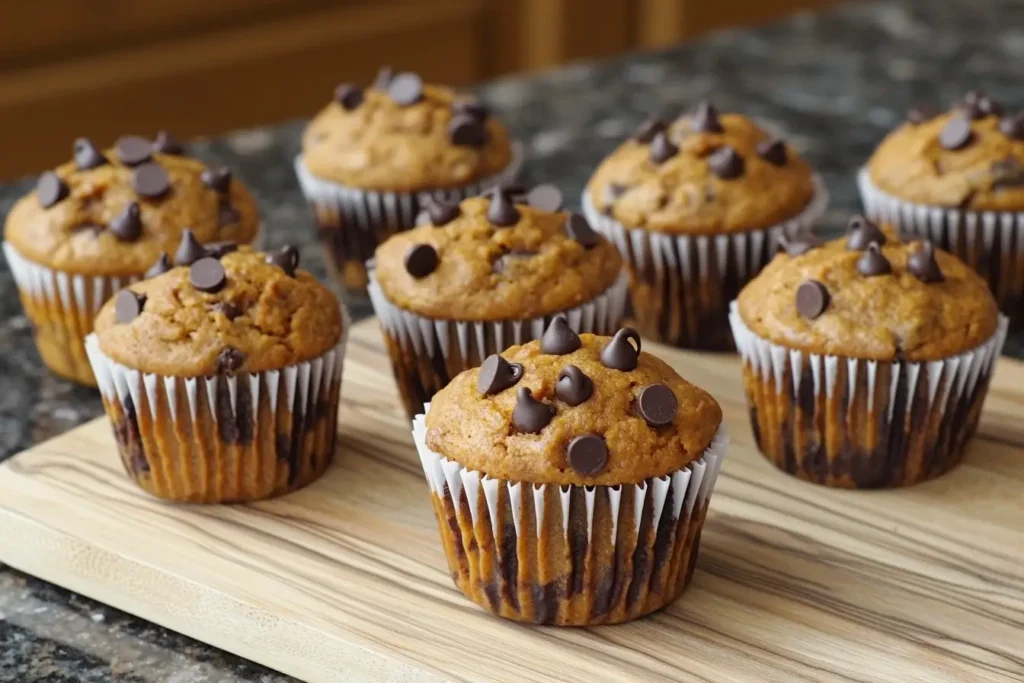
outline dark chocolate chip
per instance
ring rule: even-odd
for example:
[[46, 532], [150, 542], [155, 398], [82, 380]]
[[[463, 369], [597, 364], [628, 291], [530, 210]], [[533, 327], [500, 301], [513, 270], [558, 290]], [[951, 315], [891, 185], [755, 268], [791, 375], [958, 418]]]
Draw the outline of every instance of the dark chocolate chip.
[[699, 132], [722, 133], [724, 129], [720, 121], [719, 113], [716, 107], [708, 101], [701, 101], [697, 106], [693, 117], [692, 126], [693, 130]]
[[227, 193], [231, 187], [232, 174], [229, 168], [222, 167], [216, 168], [206, 168], [201, 172], [200, 179], [204, 185], [220, 193]]
[[116, 239], [123, 242], [134, 242], [141, 236], [142, 228], [141, 212], [139, 204], [133, 201], [128, 203], [120, 213], [112, 219], [109, 226]]
[[425, 277], [433, 272], [437, 268], [439, 261], [437, 252], [430, 244], [417, 244], [410, 247], [406, 253], [404, 261], [407, 272], [415, 278], [419, 279]]
[[877, 243], [871, 243], [858, 260], [856, 266], [858, 272], [865, 277], [871, 277], [889, 274], [893, 271], [891, 264], [888, 260], [881, 252]]
[[622, 371], [632, 371], [637, 367], [641, 345], [641, 339], [639, 333], [634, 328], [626, 327], [618, 331], [601, 352], [601, 361], [604, 366]]
[[742, 175], [745, 169], [745, 163], [743, 157], [733, 148], [729, 146], [720, 147], [708, 157], [708, 165], [711, 172], [720, 178], [725, 179], [734, 179]]
[[75, 140], [73, 147], [73, 154], [76, 167], [80, 170], [87, 170], [96, 168], [109, 163], [107, 159], [95, 145], [88, 138], [79, 138]]
[[171, 189], [170, 180], [165, 170], [156, 163], [145, 163], [136, 167], [133, 173], [132, 184], [135, 191], [139, 196], [152, 199], [156, 199], [165, 195]]
[[216, 360], [218, 373], [233, 373], [237, 371], [244, 365], [245, 359], [245, 355], [237, 349], [232, 347], [225, 347], [218, 355]]
[[973, 140], [973, 134], [970, 121], [960, 116], [956, 116], [949, 120], [942, 130], [939, 135], [939, 142], [942, 147], [948, 150], [958, 150], [967, 146]]
[[453, 102], [452, 109], [455, 114], [466, 114], [481, 122], [485, 120], [489, 115], [489, 110], [485, 105], [475, 98], [463, 97]]
[[196, 239], [191, 229], [184, 229], [178, 248], [174, 256], [174, 262], [176, 266], [187, 266], [191, 265], [200, 259], [205, 257], [209, 254]]
[[567, 459], [570, 466], [579, 474], [585, 476], [591, 476], [599, 474], [606, 466], [608, 458], [607, 447], [603, 438], [595, 434], [584, 434], [575, 437], [570, 441], [567, 450]]
[[633, 136], [635, 141], [642, 144], [647, 144], [651, 143], [656, 135], [665, 132], [667, 128], [665, 121], [658, 117], [654, 117], [646, 120], [638, 127]]
[[488, 221], [494, 225], [502, 227], [506, 227], [514, 225], [518, 222], [520, 215], [519, 211], [515, 208], [514, 204], [507, 190], [503, 188], [495, 188], [491, 193], [487, 216]]
[[237, 250], [238, 246], [236, 242], [229, 240], [208, 243], [205, 247], [209, 256], [213, 258], [219, 259], [228, 254]]
[[861, 251], [868, 248], [871, 243], [876, 243], [880, 246], [885, 244], [887, 239], [884, 233], [877, 224], [863, 216], [859, 215], [854, 215], [848, 222], [848, 230], [847, 249]]
[[567, 235], [579, 243], [586, 249], [590, 249], [600, 243], [601, 239], [600, 235], [592, 228], [584, 216], [576, 213], [572, 213], [567, 216], [565, 223], [565, 228]]
[[172, 155], [184, 155], [186, 150], [183, 144], [175, 138], [166, 130], [160, 130], [157, 134], [153, 144], [153, 151], [163, 154]]
[[791, 237], [782, 236], [779, 240], [779, 245], [786, 251], [789, 256], [798, 256], [821, 246], [821, 240], [815, 235], [808, 232], [803, 232]]
[[477, 390], [484, 395], [493, 395], [501, 392], [519, 382], [523, 375], [523, 365], [516, 363], [510, 364], [498, 354], [493, 354], [487, 357], [481, 366], [478, 377]]
[[286, 245], [276, 251], [268, 254], [265, 259], [266, 263], [280, 268], [290, 277], [294, 277], [300, 261], [298, 249], [294, 246], [290, 245]]
[[944, 277], [935, 257], [934, 245], [929, 241], [922, 241], [919, 250], [909, 255], [907, 261], [907, 270], [919, 280], [926, 283], [934, 283], [943, 281]]
[[446, 225], [462, 214], [458, 203], [448, 202], [439, 200], [432, 196], [428, 195], [422, 199], [421, 203], [428, 217], [431, 224], [438, 227]]
[[798, 286], [795, 297], [797, 310], [805, 318], [812, 320], [820, 316], [828, 307], [830, 300], [830, 295], [824, 284], [815, 280], [806, 280]]
[[335, 90], [335, 100], [346, 110], [350, 111], [356, 109], [363, 103], [364, 98], [363, 89], [353, 83], [345, 83], [338, 86]]
[[761, 141], [757, 146], [757, 152], [760, 157], [772, 164], [776, 166], [783, 166], [787, 163], [788, 157], [787, 149], [785, 143], [779, 139]]
[[408, 106], [416, 103], [422, 99], [423, 95], [423, 84], [422, 80], [418, 74], [411, 72], [402, 72], [393, 76], [388, 86], [388, 92], [393, 101], [400, 106]]
[[561, 370], [558, 376], [555, 389], [557, 398], [570, 406], [578, 406], [590, 398], [593, 393], [594, 387], [592, 380], [575, 365], [568, 365]]
[[659, 164], [663, 163], [674, 156], [679, 152], [679, 147], [670, 141], [665, 132], [660, 132], [655, 134], [649, 146], [649, 158], [652, 163]]
[[555, 413], [555, 407], [533, 398], [531, 390], [527, 387], [520, 387], [517, 391], [517, 402], [512, 414], [512, 423], [516, 430], [523, 433], [535, 434], [541, 432], [551, 421]]
[[906, 120], [913, 125], [920, 125], [934, 118], [934, 113], [929, 109], [925, 107], [913, 107], [906, 112]]
[[1018, 140], [1024, 140], [1024, 112], [1013, 116], [1006, 116], [1001, 119], [999, 123], [999, 129], [1007, 137]]
[[386, 66], [381, 66], [375, 78], [373, 85], [374, 88], [380, 90], [387, 90], [394, 76], [394, 71], [392, 67], [384, 65]]
[[201, 291], [212, 294], [222, 289], [227, 281], [225, 269], [218, 260], [211, 257], [204, 257], [191, 265], [189, 273], [189, 279], [192, 286]]
[[541, 184], [531, 189], [526, 195], [527, 203], [532, 207], [543, 211], [552, 212], [556, 212], [561, 210], [563, 206], [563, 196], [560, 190], [555, 186], [551, 184]]
[[128, 289], [123, 289], [117, 295], [115, 301], [115, 318], [118, 323], [129, 323], [141, 314], [147, 299], [145, 295], [136, 293]]
[[579, 349], [582, 345], [579, 335], [569, 326], [567, 318], [563, 313], [554, 317], [543, 334], [539, 344], [541, 352], [548, 355], [563, 355], [571, 353]]
[[173, 267], [169, 256], [165, 253], [161, 253], [160, 257], [157, 260], [145, 273], [144, 278], [152, 278], [167, 272]]
[[637, 400], [637, 408], [639, 413], [650, 426], [654, 427], [663, 426], [671, 423], [675, 416], [678, 408], [678, 401], [673, 391], [664, 384], [653, 384], [645, 387], [641, 392]]
[[117, 140], [115, 147], [118, 157], [123, 164], [130, 166], [136, 166], [150, 160], [153, 149], [153, 143], [146, 139], [138, 136], [123, 136]]
[[447, 128], [448, 139], [455, 145], [477, 148], [483, 147], [486, 143], [488, 138], [486, 128], [480, 120], [468, 114], [459, 114], [452, 117], [448, 123]]
[[49, 208], [55, 205], [67, 197], [69, 193], [69, 188], [64, 182], [55, 172], [47, 171], [40, 175], [36, 187], [39, 204], [43, 208]]
[[978, 109], [986, 116], [1000, 116], [1003, 112], [1002, 106], [997, 101], [986, 95], [981, 97], [978, 102]]
[[213, 310], [225, 316], [231, 322], [242, 314], [241, 309], [232, 303], [227, 301], [220, 301], [213, 305]]

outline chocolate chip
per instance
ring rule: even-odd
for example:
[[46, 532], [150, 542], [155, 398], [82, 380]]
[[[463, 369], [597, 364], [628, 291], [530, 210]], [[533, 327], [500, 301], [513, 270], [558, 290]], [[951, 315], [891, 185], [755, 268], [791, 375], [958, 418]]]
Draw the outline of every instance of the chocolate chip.
[[975, 90], [967, 93], [964, 98], [962, 109], [970, 119], [980, 119], [992, 115], [1000, 115], [1002, 111], [1001, 106], [994, 100], [982, 91]]
[[450, 119], [446, 128], [449, 139], [454, 145], [478, 148], [483, 147], [486, 143], [488, 138], [486, 128], [480, 120], [468, 114], [458, 114]]
[[498, 354], [493, 354], [486, 358], [480, 368], [477, 383], [477, 390], [484, 395], [493, 395], [501, 392], [519, 382], [523, 375], [523, 365], [516, 363], [510, 364]]
[[649, 158], [652, 163], [659, 164], [663, 163], [674, 156], [679, 152], [679, 147], [670, 141], [665, 132], [660, 132], [655, 134], [650, 144], [649, 151]]
[[624, 185], [616, 183], [610, 183], [604, 187], [604, 197], [606, 202], [610, 204], [618, 200], [628, 189], [628, 187]]
[[697, 106], [693, 118], [692, 125], [692, 129], [697, 132], [721, 133], [725, 131], [721, 124], [718, 110], [714, 105], [707, 101], [701, 101]]
[[645, 387], [641, 392], [637, 401], [638, 412], [651, 427], [663, 426], [671, 423], [675, 416], [678, 408], [678, 401], [673, 391], [664, 384], [654, 384]]
[[913, 107], [906, 112], [906, 120], [913, 125], [920, 125], [934, 118], [934, 114], [930, 109], [923, 107]]
[[236, 242], [229, 240], [208, 243], [205, 247], [209, 256], [213, 258], [220, 259], [224, 256], [237, 250], [238, 246]]
[[523, 433], [535, 434], [541, 432], [551, 421], [555, 413], [555, 407], [533, 398], [531, 389], [521, 386], [517, 391], [517, 402], [512, 414], [512, 423], [516, 430]]
[[984, 96], [978, 100], [978, 109], [986, 116], [1000, 116], [1003, 111], [1002, 106], [995, 100], [988, 96]]
[[601, 236], [592, 228], [584, 216], [576, 213], [572, 213], [567, 216], [565, 223], [565, 229], [568, 236], [581, 244], [586, 250], [594, 247], [601, 242]]
[[143, 294], [138, 294], [128, 289], [123, 289], [117, 295], [115, 301], [115, 320], [119, 323], [129, 323], [139, 316], [143, 310], [147, 297]]
[[431, 224], [438, 227], [446, 225], [461, 215], [461, 210], [458, 203], [448, 202], [442, 201], [430, 195], [425, 195], [421, 202]]
[[618, 331], [601, 352], [601, 361], [606, 367], [623, 371], [631, 371], [637, 367], [641, 345], [640, 335], [634, 328], [626, 327]]
[[237, 371], [244, 365], [245, 359], [245, 355], [237, 349], [232, 347], [225, 347], [218, 355], [216, 361], [218, 373], [233, 373]]
[[658, 117], [654, 117], [646, 120], [638, 127], [633, 136], [635, 141], [642, 144], [647, 144], [651, 143], [656, 135], [665, 132], [667, 128], [665, 121]]
[[212, 294], [222, 289], [227, 281], [225, 269], [217, 259], [210, 257], [204, 257], [192, 264], [189, 273], [189, 279], [192, 286], [201, 291]]
[[563, 206], [563, 196], [560, 190], [555, 186], [551, 184], [541, 184], [531, 189], [526, 195], [527, 203], [532, 207], [543, 211], [552, 212], [556, 212], [561, 210]]
[[581, 348], [581, 341], [576, 332], [572, 330], [568, 323], [567, 317], [563, 314], [559, 314], [552, 319], [540, 341], [540, 349], [542, 353], [549, 355], [563, 355], [571, 353]]
[[388, 86], [388, 92], [393, 101], [400, 106], [408, 106], [414, 104], [422, 99], [423, 95], [423, 82], [419, 75], [412, 72], [403, 72], [393, 76]]
[[786, 251], [789, 256], [798, 256], [821, 246], [821, 240], [815, 235], [808, 232], [802, 232], [792, 237], [783, 236], [779, 238], [779, 245]]
[[593, 393], [594, 387], [592, 380], [574, 365], [568, 365], [561, 370], [558, 376], [555, 389], [557, 398], [570, 406], [578, 406], [590, 398]]
[[130, 166], [136, 166], [150, 160], [152, 155], [153, 145], [150, 141], [138, 136], [123, 136], [117, 140], [115, 147], [118, 157], [123, 164]]
[[863, 216], [857, 215], [850, 218], [848, 222], [848, 230], [847, 249], [861, 251], [868, 248], [871, 243], [876, 243], [880, 246], [885, 244], [887, 240], [885, 233], [875, 223]]
[[892, 268], [891, 264], [888, 260], [881, 252], [877, 243], [871, 243], [858, 260], [856, 266], [858, 272], [865, 277], [871, 277], [888, 274], [892, 273]]
[[132, 184], [135, 191], [139, 196], [152, 199], [160, 198], [170, 190], [170, 180], [165, 170], [156, 163], [144, 163], [135, 168], [132, 179]]
[[184, 145], [175, 138], [166, 130], [160, 130], [157, 134], [153, 144], [153, 151], [163, 154], [172, 155], [184, 155], [186, 151]]
[[392, 67], [388, 66], [381, 66], [375, 78], [373, 85], [374, 88], [380, 90], [387, 90], [394, 76], [394, 71]]
[[430, 244], [417, 244], [410, 247], [406, 253], [404, 261], [407, 272], [415, 278], [419, 279], [425, 277], [433, 272], [437, 268], [439, 261], [437, 252]]
[[934, 245], [929, 241], [922, 241], [920, 249], [907, 257], [907, 270], [919, 280], [925, 283], [934, 283], [943, 281], [944, 277], [935, 257]]
[[1013, 116], [1007, 116], [1002, 118], [999, 123], [999, 129], [1007, 137], [1018, 140], [1024, 140], [1024, 112]]
[[136, 202], [132, 201], [127, 204], [121, 212], [110, 221], [110, 230], [119, 241], [126, 242], [134, 242], [141, 236], [142, 226], [140, 205]]
[[603, 438], [595, 434], [584, 434], [575, 437], [570, 441], [567, 450], [567, 459], [570, 466], [579, 474], [585, 476], [592, 476], [600, 473], [605, 468], [608, 458], [607, 447]]
[[40, 205], [44, 209], [52, 207], [64, 199], [69, 195], [69, 188], [64, 182], [55, 172], [47, 171], [40, 175], [36, 187], [37, 194]]
[[509, 195], [507, 191], [501, 188], [495, 188], [491, 193], [490, 202], [487, 213], [487, 220], [494, 225], [502, 227], [506, 227], [514, 225], [518, 222], [520, 215]]
[[201, 172], [200, 179], [204, 185], [220, 193], [227, 193], [230, 188], [232, 176], [230, 169], [223, 167], [214, 168], [206, 168]]
[[951, 150], [958, 150], [963, 148], [971, 142], [973, 137], [970, 121], [960, 116], [956, 116], [948, 121], [942, 130], [939, 135], [939, 143], [944, 149]]
[[489, 116], [489, 112], [486, 106], [478, 100], [474, 98], [464, 97], [453, 102], [452, 107], [453, 111], [457, 114], [466, 114], [479, 121], [482, 122]]
[[356, 109], [363, 103], [364, 97], [362, 89], [357, 85], [350, 83], [345, 83], [338, 86], [335, 90], [335, 99], [345, 110], [350, 111]]
[[708, 165], [711, 172], [720, 178], [725, 179], [734, 179], [742, 175], [745, 169], [745, 164], [744, 160], [735, 149], [729, 146], [720, 147], [708, 157]]
[[73, 156], [77, 169], [82, 170], [90, 170], [109, 163], [107, 159], [93, 143], [88, 138], [79, 138], [75, 140], [73, 147]]
[[145, 272], [144, 277], [148, 279], [162, 274], [167, 272], [173, 267], [169, 256], [165, 253], [161, 253], [161, 254], [155, 263]]
[[787, 163], [788, 157], [786, 145], [782, 140], [778, 139], [764, 140], [758, 144], [756, 150], [759, 156], [773, 165], [781, 167]]
[[797, 310], [804, 317], [811, 320], [816, 319], [829, 307], [830, 295], [824, 284], [815, 280], [806, 280], [798, 286], [795, 297]]
[[214, 303], [213, 310], [225, 316], [231, 322], [242, 314], [242, 312], [240, 308], [230, 302], [224, 301]]
[[174, 256], [174, 262], [176, 266], [189, 266], [208, 255], [206, 251], [196, 239], [191, 229], [184, 229], [178, 248]]
[[300, 257], [297, 247], [290, 245], [286, 245], [276, 251], [266, 255], [265, 262], [273, 266], [279, 267], [290, 277], [294, 277], [300, 261]]

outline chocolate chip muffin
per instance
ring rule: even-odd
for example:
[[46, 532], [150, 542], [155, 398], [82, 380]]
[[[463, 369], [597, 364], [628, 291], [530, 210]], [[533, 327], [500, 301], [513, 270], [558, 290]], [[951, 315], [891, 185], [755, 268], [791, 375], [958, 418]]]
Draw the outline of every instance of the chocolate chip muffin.
[[298, 266], [298, 251], [290, 246], [269, 255], [230, 245], [201, 247], [188, 234], [177, 251], [178, 265], [150, 279], [125, 287], [100, 310], [86, 344], [125, 468], [136, 484], [155, 496], [177, 502], [214, 503], [258, 500], [296, 490], [317, 478], [333, 459], [346, 328], [345, 314], [334, 295]]
[[469, 198], [458, 204], [427, 200], [424, 225], [391, 237], [377, 249], [375, 262], [370, 270], [370, 297], [381, 324], [400, 392], [410, 418], [421, 412], [432, 395], [462, 371], [480, 364], [484, 358], [515, 344], [538, 338], [554, 315], [565, 312], [570, 327], [577, 332], [611, 334], [624, 318], [628, 282], [621, 270], [622, 262], [613, 245], [591, 229], [583, 216], [562, 210], [562, 196], [556, 187], [544, 184], [527, 192], [520, 188], [498, 188], [485, 197]]
[[972, 91], [950, 112], [934, 115], [918, 108], [910, 111], [905, 122], [885, 138], [858, 177], [862, 200], [869, 216], [893, 224], [906, 236], [930, 239], [940, 248], [955, 254], [982, 275], [988, 283], [1002, 311], [1010, 317], [1012, 327], [1024, 325], [1024, 112], [1010, 113], [985, 93]]
[[303, 134], [302, 153], [295, 161], [296, 172], [340, 278], [352, 290], [365, 291], [367, 280], [365, 265], [379, 243], [394, 233], [412, 227], [425, 197], [451, 201], [474, 195], [495, 184], [511, 181], [519, 169], [519, 151], [503, 125], [475, 98], [458, 95], [447, 87], [424, 84], [418, 74], [407, 72], [395, 73], [385, 66], [368, 89], [348, 82], [337, 87], [334, 100], [311, 121]]
[[675, 600], [692, 578], [708, 503], [727, 446], [720, 407], [709, 394], [685, 381], [662, 360], [641, 351], [640, 334], [628, 327], [609, 337], [572, 333], [564, 317], [556, 317], [540, 339], [488, 357], [480, 368], [460, 373], [413, 422], [413, 434], [428, 481], [442, 540], [454, 581], [468, 597], [495, 615], [523, 622], [564, 625], [618, 623], [640, 617]]
[[60, 375], [92, 387], [96, 384], [85, 353], [84, 338], [92, 329], [94, 314], [116, 291], [141, 277], [164, 253], [173, 252], [187, 227], [202, 241], [229, 240], [246, 244], [256, 239], [259, 223], [256, 205], [246, 188], [224, 168], [207, 168], [202, 162], [185, 156], [184, 147], [164, 132], [153, 141], [133, 136], [121, 137], [112, 149], [102, 151], [84, 137], [74, 142], [74, 160], [40, 176], [35, 190], [16, 202], [6, 220], [3, 245], [42, 359], [49, 368]]
[[812, 242], [792, 243], [789, 252], [778, 255], [742, 292], [732, 308], [731, 321], [743, 363], [744, 380], [755, 438], [762, 453], [780, 469], [810, 481], [835, 487], [883, 488], [909, 485], [940, 475], [958, 463], [977, 424], [994, 365], [1005, 339], [1006, 323], [984, 281], [962, 261], [924, 241], [906, 242], [861, 216], [853, 218], [847, 237], [820, 246]]
[[726, 351], [734, 346], [728, 326], [728, 303], [771, 257], [781, 238], [810, 230], [827, 208], [827, 192], [809, 166], [787, 143], [762, 131], [752, 120], [738, 114], [720, 114], [712, 104], [703, 101], [694, 113], [670, 122], [652, 118], [602, 162], [589, 181], [583, 199], [584, 211], [592, 225], [615, 243], [629, 267], [634, 318], [643, 336], [681, 347]]

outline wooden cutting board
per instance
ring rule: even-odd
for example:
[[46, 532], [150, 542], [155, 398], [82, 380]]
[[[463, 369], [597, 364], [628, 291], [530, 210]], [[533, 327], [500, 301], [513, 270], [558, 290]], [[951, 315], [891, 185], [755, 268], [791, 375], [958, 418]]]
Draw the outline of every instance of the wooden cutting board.
[[185, 634], [309, 681], [365, 680], [640, 681], [1022, 681], [1024, 673], [1024, 364], [1001, 358], [980, 430], [963, 465], [941, 479], [911, 489], [881, 492], [834, 491], [801, 482], [775, 471], [752, 446], [736, 358], [651, 348], [722, 402], [734, 442], [711, 504], [694, 582], [682, 598], [667, 610], [628, 625], [587, 629], [532, 628], [486, 616], [454, 588], [439, 544], [427, 490], [373, 319], [355, 326], [345, 368], [338, 463], [322, 480], [302, 492], [271, 502], [244, 506], [174, 507], [146, 497], [124, 476], [107, 422], [99, 419], [0, 464], [0, 561]]

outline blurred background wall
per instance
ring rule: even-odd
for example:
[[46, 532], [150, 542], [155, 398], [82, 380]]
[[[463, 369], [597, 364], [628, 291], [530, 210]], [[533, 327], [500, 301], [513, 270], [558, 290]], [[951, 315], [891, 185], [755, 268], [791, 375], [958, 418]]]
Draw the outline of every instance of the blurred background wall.
[[151, 134], [164, 127], [184, 139], [311, 114], [325, 104], [338, 81], [369, 82], [381, 63], [414, 70], [433, 80], [464, 85], [502, 74], [542, 69], [572, 60], [670, 44], [718, 27], [757, 23], [795, 10], [819, 6], [832, 0], [45, 0], [0, 0], [0, 139], [6, 141], [0, 154], [0, 180], [35, 171], [69, 159], [73, 137], [87, 135], [105, 146], [123, 133]]

